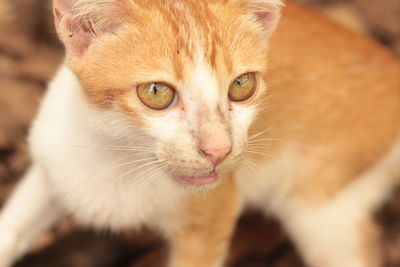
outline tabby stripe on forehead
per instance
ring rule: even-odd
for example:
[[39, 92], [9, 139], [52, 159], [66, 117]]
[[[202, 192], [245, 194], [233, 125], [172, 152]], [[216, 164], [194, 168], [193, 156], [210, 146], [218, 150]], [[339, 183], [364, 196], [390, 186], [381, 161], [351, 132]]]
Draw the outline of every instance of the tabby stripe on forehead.
[[[199, 1], [178, 2], [183, 8], [172, 6], [167, 7], [166, 5], [159, 6], [160, 13], [164, 20], [170, 25], [173, 37], [176, 38], [176, 49], [174, 50], [176, 54], [171, 57], [174, 59], [174, 69], [178, 78], [182, 78], [182, 64], [180, 55], [185, 55], [189, 60], [193, 61], [195, 52], [200, 48], [205, 52], [204, 56], [213, 68], [217, 68], [217, 48], [221, 46], [221, 37], [218, 30], [215, 27], [217, 19], [206, 3]], [[230, 65], [230, 58], [224, 55], [223, 59], [228, 66]]]
[[183, 17], [189, 17], [186, 9], [184, 14], [180, 13], [180, 11], [176, 8], [169, 8], [168, 10], [166, 6], [159, 7], [160, 13], [165, 21], [168, 22], [171, 27], [172, 32], [173, 36], [176, 40], [177, 45], [176, 49], [180, 54], [183, 53], [188, 56], [190, 60], [193, 60], [193, 46], [190, 42], [191, 38], [190, 34], [192, 30], [189, 24], [189, 20], [187, 19], [182, 20]]

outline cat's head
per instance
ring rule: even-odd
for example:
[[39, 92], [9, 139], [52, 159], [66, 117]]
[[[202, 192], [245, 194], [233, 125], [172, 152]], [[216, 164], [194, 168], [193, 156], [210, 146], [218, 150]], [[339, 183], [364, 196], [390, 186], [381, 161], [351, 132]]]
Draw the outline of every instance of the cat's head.
[[230, 170], [236, 166], [246, 145], [249, 127], [256, 115], [260, 101], [266, 95], [266, 85], [263, 78], [266, 68], [266, 52], [268, 39], [274, 30], [280, 17], [280, 0], [54, 0], [54, 12], [57, 31], [66, 48], [68, 65], [77, 75], [88, 101], [98, 112], [111, 120], [102, 122], [100, 129], [112, 137], [125, 139], [129, 144], [151, 149], [154, 156], [170, 175], [182, 184], [192, 187], [200, 187], [216, 183], [218, 173]]

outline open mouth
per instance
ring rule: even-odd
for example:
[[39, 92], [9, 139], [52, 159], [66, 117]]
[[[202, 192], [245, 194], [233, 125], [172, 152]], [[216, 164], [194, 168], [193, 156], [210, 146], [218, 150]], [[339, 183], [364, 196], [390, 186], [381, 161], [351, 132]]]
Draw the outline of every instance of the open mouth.
[[214, 182], [218, 179], [218, 175], [216, 171], [211, 171], [211, 172], [204, 174], [192, 176], [179, 176], [179, 179], [188, 184], [193, 185], [203, 185], [210, 184]]

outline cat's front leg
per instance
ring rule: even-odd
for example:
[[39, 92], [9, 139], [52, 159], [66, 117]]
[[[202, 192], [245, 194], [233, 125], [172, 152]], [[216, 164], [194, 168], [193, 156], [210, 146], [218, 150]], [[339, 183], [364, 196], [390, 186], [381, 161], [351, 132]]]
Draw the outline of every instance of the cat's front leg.
[[41, 170], [38, 166], [33, 166], [27, 173], [9, 200], [1, 211], [0, 218], [0, 267], [6, 267], [10, 266], [24, 253], [28, 250], [38, 235], [50, 226], [61, 214], [61, 210], [52, 198], [49, 186]]
[[310, 203], [297, 198], [288, 200], [284, 208], [280, 209], [280, 218], [292, 239], [301, 253], [304, 260], [310, 267], [379, 267], [383, 266], [381, 251], [380, 232], [378, 226], [374, 221], [370, 207], [361, 199], [357, 199], [358, 195], [356, 192], [346, 191], [328, 201], [319, 203]]
[[219, 186], [214, 190], [204, 193], [201, 192], [193, 195], [190, 199], [186, 208], [178, 220], [178, 230], [173, 232], [170, 237], [171, 246], [171, 250], [169, 267], [219, 267], [223, 266], [226, 254], [231, 238], [239, 211], [239, 201], [235, 185], [231, 177], [224, 177]]

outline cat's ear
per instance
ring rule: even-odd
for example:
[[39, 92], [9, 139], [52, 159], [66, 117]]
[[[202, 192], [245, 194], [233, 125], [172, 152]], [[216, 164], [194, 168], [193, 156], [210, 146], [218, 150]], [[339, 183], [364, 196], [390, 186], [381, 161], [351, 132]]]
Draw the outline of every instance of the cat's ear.
[[256, 21], [259, 22], [262, 27], [262, 33], [264, 38], [269, 38], [276, 28], [280, 19], [281, 15], [281, 9], [284, 3], [280, 0], [237, 0], [246, 10], [248, 12], [255, 17]]
[[108, 0], [53, 0], [53, 10], [55, 25], [58, 34], [67, 49], [67, 53], [71, 53], [76, 56], [82, 56], [93, 42], [102, 35], [106, 33], [113, 33], [121, 24], [121, 16], [117, 16], [120, 9], [119, 3], [122, 1]]

